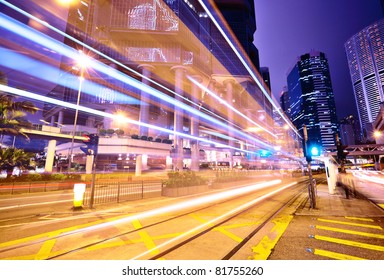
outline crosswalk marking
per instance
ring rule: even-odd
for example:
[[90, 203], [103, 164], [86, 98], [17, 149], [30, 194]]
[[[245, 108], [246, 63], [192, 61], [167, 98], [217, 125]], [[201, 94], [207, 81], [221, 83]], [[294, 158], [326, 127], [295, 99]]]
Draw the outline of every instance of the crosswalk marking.
[[383, 228], [381, 226], [366, 224], [355, 223], [349, 222], [340, 221], [336, 220], [332, 220], [328, 219], [319, 218], [316, 220], [324, 222], [340, 224], [347, 225], [362, 227], [376, 229], [382, 230]]
[[370, 218], [355, 217], [345, 216], [346, 219], [355, 220], [365, 221], [370, 222], [374, 222], [374, 220]]
[[[308, 236], [317, 240], [334, 243], [341, 246], [343, 245], [358, 248], [377, 251], [384, 252], [384, 246], [381, 246], [384, 235], [382, 232], [383, 228], [375, 223], [375, 220], [371, 218], [345, 216], [346, 221], [338, 220], [334, 219], [318, 218], [315, 220], [322, 222], [312, 227], [318, 230], [323, 230], [323, 232], [344, 234], [346, 238], [345, 240], [344, 237], [338, 238], [318, 234]], [[326, 257], [331, 259], [346, 260], [363, 260], [363, 258], [356, 256], [325, 250], [318, 248], [314, 248], [307, 251], [309, 251], [316, 255]], [[372, 239], [371, 241], [380, 245], [371, 244], [352, 240], [349, 240], [348, 235], [360, 236]], [[348, 226], [361, 227], [359, 228], [364, 231], [354, 230], [351, 228], [343, 228], [343, 226]], [[340, 251], [342, 252], [349, 251], [345, 248], [340, 247]], [[336, 226], [337, 225], [339, 227], [333, 227], [332, 224]], [[325, 225], [324, 223], [328, 223], [330, 225]], [[358, 221], [362, 221], [362, 223], [358, 223]]]
[[365, 232], [356, 231], [344, 229], [331, 227], [325, 226], [318, 226], [317, 224], [316, 228], [319, 229], [331, 231], [343, 233], [357, 235], [369, 237], [375, 238], [384, 239], [384, 235], [382, 234], [377, 234]]
[[375, 245], [359, 242], [348, 240], [337, 238], [330, 237], [318, 235], [314, 235], [314, 238], [318, 240], [326, 241], [344, 245], [352, 246], [362, 248], [367, 249], [384, 252], [384, 246]]
[[365, 260], [365, 259], [350, 255], [344, 254], [339, 253], [325, 250], [319, 249], [315, 249], [313, 253], [316, 255], [327, 257], [332, 259], [343, 260]]

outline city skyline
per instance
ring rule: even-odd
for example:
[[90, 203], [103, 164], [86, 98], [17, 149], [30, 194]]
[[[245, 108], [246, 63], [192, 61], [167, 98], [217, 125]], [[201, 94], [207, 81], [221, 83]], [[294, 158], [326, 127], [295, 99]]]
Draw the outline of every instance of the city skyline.
[[[269, 1], [255, 0], [257, 30], [254, 36], [254, 43], [259, 50], [260, 66], [269, 67], [272, 91], [274, 97], [279, 98], [284, 86], [287, 86], [287, 75], [301, 54], [315, 50], [324, 52], [328, 58], [335, 97], [337, 116], [339, 120], [350, 114], [357, 116], [353, 90], [343, 43], [367, 26], [378, 20], [383, 16], [379, 0], [366, 2], [358, 0], [348, 1], [311, 1], [310, 5], [306, 1], [300, 0], [293, 3], [279, 0], [271, 2]], [[345, 104], [345, 100], [352, 101]]]

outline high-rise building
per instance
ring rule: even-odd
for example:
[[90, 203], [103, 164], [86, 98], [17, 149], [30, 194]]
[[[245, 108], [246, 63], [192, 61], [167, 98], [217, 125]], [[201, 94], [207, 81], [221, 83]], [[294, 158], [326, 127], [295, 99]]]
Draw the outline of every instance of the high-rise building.
[[288, 86], [290, 118], [299, 131], [303, 131], [303, 126], [306, 125], [308, 134], [308, 144], [324, 147], [335, 145], [335, 133], [337, 133], [337, 121], [335, 104], [329, 68], [327, 59], [324, 53], [316, 51], [312, 51], [301, 56], [298, 61], [288, 75], [287, 80]]
[[285, 86], [282, 91], [280, 97], [280, 105], [284, 113], [289, 117], [290, 115], [289, 96], [289, 92], [287, 87]]
[[267, 67], [260, 67], [260, 73], [262, 77], [265, 84], [266, 84], [270, 91], [271, 91], [271, 84], [269, 68]]
[[355, 116], [351, 115], [340, 120], [339, 125], [339, 129], [341, 141], [343, 145], [355, 145], [357, 141], [358, 142], [356, 138], [358, 134], [358, 128], [356, 127]]
[[255, 8], [253, 0], [238, 0], [234, 1], [222, 0], [216, 0], [214, 1], [231, 29], [242, 46], [248, 56], [257, 70], [260, 70], [258, 49], [256, 47], [253, 43], [254, 37], [253, 37], [256, 30]]
[[361, 130], [365, 139], [372, 139], [370, 128], [372, 123], [375, 119], [380, 109], [380, 102], [384, 102], [384, 19], [382, 19], [365, 28], [350, 38], [345, 44], [345, 49], [349, 67], [351, 79], [353, 86]]

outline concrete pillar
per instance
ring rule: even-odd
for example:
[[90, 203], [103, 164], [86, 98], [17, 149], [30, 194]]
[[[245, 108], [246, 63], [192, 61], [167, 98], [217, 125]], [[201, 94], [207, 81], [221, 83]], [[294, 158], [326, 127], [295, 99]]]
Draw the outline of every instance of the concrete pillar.
[[53, 166], [55, 154], [56, 145], [57, 141], [55, 140], [50, 140], [48, 143], [46, 160], [45, 165], [45, 172], [52, 172], [53, 168]]
[[[139, 117], [139, 121], [144, 123], [148, 123], [149, 121], [149, 109], [150, 103], [148, 102], [150, 98], [150, 96], [146, 91], [142, 90], [141, 93], [140, 108]], [[138, 66], [144, 76], [142, 79], [142, 83], [148, 86], [150, 82], [144, 77], [150, 78], [151, 74], [154, 69], [155, 68], [151, 65], [146, 64], [142, 64]], [[140, 126], [139, 131], [140, 136], [148, 136], [149, 132], [148, 127]]]
[[142, 172], [142, 155], [138, 155], [136, 156], [136, 160], [135, 175], [137, 176], [141, 176]]
[[58, 126], [61, 126], [63, 123], [64, 112], [63, 111], [59, 111], [58, 115], [58, 119], [57, 123], [58, 121]]
[[56, 116], [54, 115], [52, 115], [50, 119], [50, 126], [55, 126]]
[[167, 170], [171, 170], [172, 168], [172, 158], [170, 156], [166, 156], [166, 168]]
[[148, 170], [148, 156], [147, 154], [143, 154], [142, 157], [142, 170]]
[[[233, 79], [227, 79], [224, 81], [224, 85], [226, 89], [226, 101], [229, 105], [233, 106], [234, 90], [234, 86], [236, 81]], [[228, 114], [227, 116], [227, 120], [231, 123], [235, 122], [234, 121], [234, 114], [233, 110], [229, 109], [227, 109]], [[230, 148], [230, 166], [232, 169], [233, 165], [233, 156], [234, 150]], [[234, 135], [231, 129], [229, 130], [228, 131], [228, 136], [233, 139]], [[229, 139], [228, 143], [230, 146], [234, 146], [234, 140]], [[228, 126], [232, 128], [233, 126], [234, 125], [228, 124]]]
[[331, 161], [329, 157], [324, 157], [324, 162], [326, 173], [327, 178], [328, 188], [330, 194], [334, 194], [336, 187], [337, 178], [338, 172], [338, 166]]
[[92, 169], [93, 165], [94, 155], [87, 155], [86, 158], [86, 169], [85, 167], [86, 174], [90, 174], [92, 173]]
[[[199, 151], [199, 144], [197, 140], [191, 140], [191, 167], [190, 167], [192, 171], [199, 171], [200, 154]], [[192, 137], [193, 136], [199, 137], [199, 118], [196, 116], [192, 116], [190, 120], [191, 120], [190, 129]], [[197, 85], [193, 83], [192, 86], [192, 97], [191, 97], [193, 102], [196, 103], [199, 101], [199, 96], [201, 96], [201, 90]], [[202, 80], [201, 76], [196, 75], [192, 77], [198, 82], [201, 84]]]
[[[180, 66], [175, 66], [171, 68], [175, 73], [175, 92], [180, 95], [183, 95], [183, 88], [184, 90], [183, 84], [185, 80], [185, 75], [187, 71], [186, 67]], [[183, 141], [182, 137], [175, 135], [174, 144], [175, 152], [176, 150], [175, 157], [175, 162], [174, 167], [178, 170], [183, 171]], [[179, 109], [180, 108], [175, 107], [174, 112], [174, 132], [183, 132], [183, 120], [184, 119], [183, 110]], [[175, 95], [175, 100], [182, 101], [181, 97]]]

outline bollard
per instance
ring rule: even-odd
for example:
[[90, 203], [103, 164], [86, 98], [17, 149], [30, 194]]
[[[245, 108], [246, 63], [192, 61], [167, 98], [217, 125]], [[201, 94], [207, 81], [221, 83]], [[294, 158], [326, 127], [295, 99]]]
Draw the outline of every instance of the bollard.
[[73, 204], [74, 208], [78, 208], [83, 206], [84, 192], [85, 194], [86, 184], [84, 183], [77, 183], [75, 184], [74, 185], [74, 197]]

